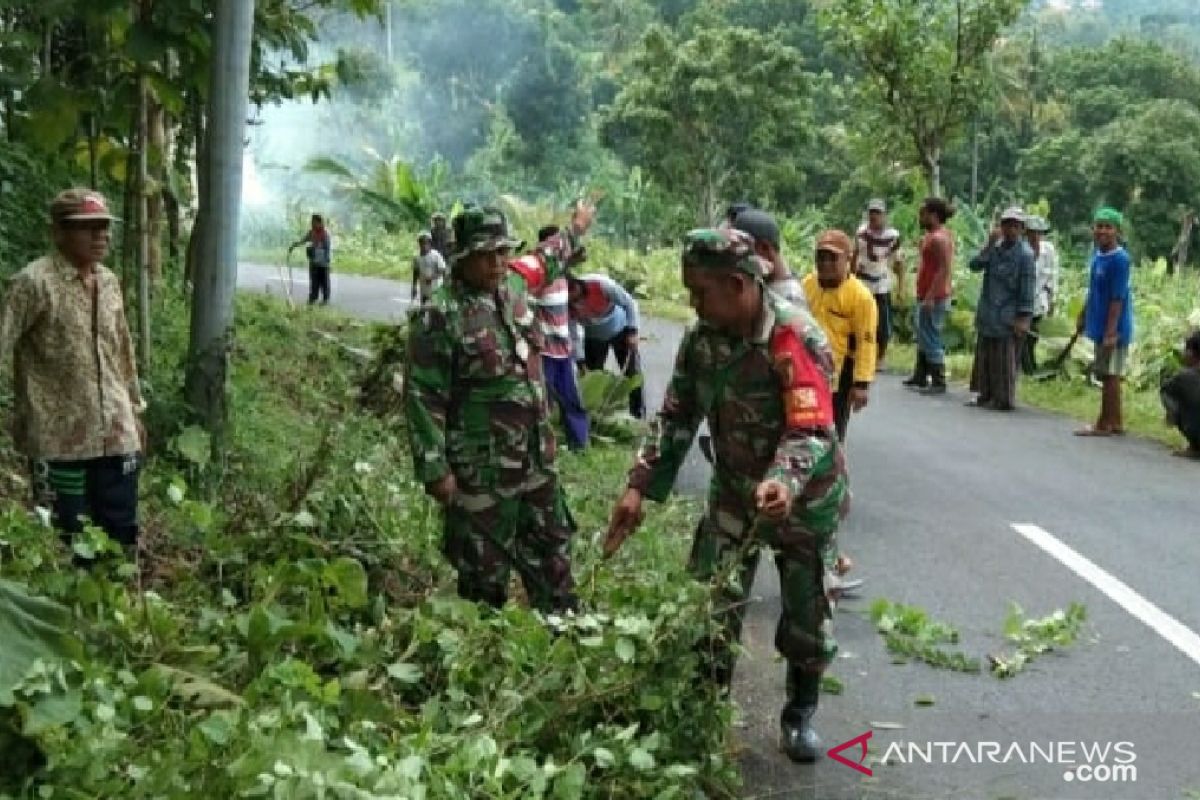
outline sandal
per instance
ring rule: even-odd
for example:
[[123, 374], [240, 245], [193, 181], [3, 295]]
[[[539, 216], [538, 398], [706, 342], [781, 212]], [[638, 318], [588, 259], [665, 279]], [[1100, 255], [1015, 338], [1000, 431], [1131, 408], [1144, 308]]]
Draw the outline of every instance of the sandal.
[[1111, 430], [1098, 428], [1094, 426], [1088, 426], [1074, 431], [1074, 436], [1085, 437], [1112, 437], [1114, 434]]

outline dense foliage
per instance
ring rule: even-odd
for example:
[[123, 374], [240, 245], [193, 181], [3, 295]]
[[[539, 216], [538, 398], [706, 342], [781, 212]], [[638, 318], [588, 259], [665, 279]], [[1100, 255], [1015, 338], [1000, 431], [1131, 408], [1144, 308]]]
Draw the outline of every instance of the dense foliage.
[[[439, 516], [411, 479], [400, 417], [355, 414], [357, 369], [341, 344], [368, 344], [366, 331], [331, 317], [290, 316], [280, 305], [257, 300], [242, 303], [234, 392], [236, 442], [226, 465], [209, 463], [201, 432], [160, 416], [154, 421], [161, 447], [146, 476], [148, 547], [137, 570], [116, 554], [95, 571], [78, 570], [36, 517], [11, 506], [0, 521], [0, 637], [0, 743], [6, 758], [0, 796], [238, 797], [690, 797], [699, 789], [717, 796], [731, 790], [734, 771], [723, 747], [731, 709], [699, 687], [697, 642], [710, 633], [708, 592], [683, 572], [690, 507], [672, 503], [656, 510], [621, 559], [601, 564], [594, 540], [615, 493], [629, 452], [601, 449], [562, 462], [578, 523], [575, 570], [586, 611], [570, 619], [544, 618], [516, 604], [497, 614], [454, 598], [451, 572], [439, 552]], [[163, 309], [159, 346], [165, 351], [184, 340]], [[92, 530], [73, 550], [89, 554], [110, 548], [102, 533]]]

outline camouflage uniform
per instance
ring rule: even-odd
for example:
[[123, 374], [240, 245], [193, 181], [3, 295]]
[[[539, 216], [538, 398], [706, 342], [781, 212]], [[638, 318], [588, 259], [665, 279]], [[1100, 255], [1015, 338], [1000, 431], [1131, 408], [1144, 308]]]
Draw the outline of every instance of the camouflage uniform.
[[459, 490], [445, 512], [444, 545], [446, 555], [459, 573], [459, 595], [500, 607], [505, 601], [510, 568], [518, 570], [534, 607], [547, 610], [574, 606], [568, 546], [572, 525], [554, 468], [555, 446], [541, 370], [541, 336], [518, 280], [490, 294], [473, 290], [462, 281], [455, 268], [470, 252], [521, 245], [508, 238], [505, 220], [500, 212], [469, 207], [453, 221], [459, 249], [452, 260], [451, 282], [434, 291], [427, 306], [413, 315], [405, 403], [416, 475], [427, 486], [453, 472]]
[[[674, 372], [660, 412], [630, 474], [629, 485], [654, 501], [666, 499], [702, 419], [706, 419], [713, 438], [715, 457], [707, 513], [696, 530], [689, 566], [698, 579], [707, 580], [733, 565], [729, 559], [744, 556], [733, 582], [726, 582], [722, 606], [733, 609], [722, 617], [726, 640], [715, 644], [714, 679], [727, 685], [734, 661], [729, 645], [737, 640], [760, 554], [745, 547], [748, 533], [773, 549], [780, 578], [782, 609], [774, 643], [789, 665], [789, 692], [797, 681], [813, 686], [836, 651], [824, 581], [836, 561], [835, 531], [848, 506], [847, 481], [843, 455], [831, 424], [799, 427], [788, 423], [779, 358], [771, 343], [778, 333], [790, 334], [820, 371], [814, 370], [826, 396], [833, 367], [832, 354], [823, 332], [807, 312], [773, 293], [764, 291], [762, 326], [752, 340], [730, 335], [702, 321], [687, 331], [679, 347]], [[689, 233], [688, 253], [734, 253], [741, 269], [766, 275], [766, 264], [751, 254], [749, 237], [739, 231], [711, 230]], [[785, 482], [795, 499], [789, 518], [784, 524], [755, 523], [755, 488], [766, 478]]]

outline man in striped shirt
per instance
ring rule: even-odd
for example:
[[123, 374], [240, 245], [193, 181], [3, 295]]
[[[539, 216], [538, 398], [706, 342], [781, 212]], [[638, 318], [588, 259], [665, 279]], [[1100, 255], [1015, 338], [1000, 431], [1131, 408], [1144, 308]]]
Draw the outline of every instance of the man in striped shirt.
[[896, 261], [902, 257], [900, 232], [887, 224], [886, 205], [882, 199], [872, 199], [867, 206], [868, 220], [857, 229], [850, 269], [870, 291], [877, 306], [877, 362], [882, 366], [891, 336], [892, 324], [891, 293], [891, 277]]
[[589, 435], [588, 417], [581, 400], [576, 382], [575, 365], [578, 355], [571, 334], [569, 321], [567, 268], [586, 259], [580, 240], [590, 226], [595, 209], [588, 203], [577, 202], [573, 212], [571, 221], [566, 231], [550, 225], [539, 230], [539, 242], [532, 252], [510, 262], [510, 269], [524, 281], [535, 309], [538, 325], [544, 339], [543, 371], [547, 387], [561, 409], [568, 447], [574, 451], [587, 447]]

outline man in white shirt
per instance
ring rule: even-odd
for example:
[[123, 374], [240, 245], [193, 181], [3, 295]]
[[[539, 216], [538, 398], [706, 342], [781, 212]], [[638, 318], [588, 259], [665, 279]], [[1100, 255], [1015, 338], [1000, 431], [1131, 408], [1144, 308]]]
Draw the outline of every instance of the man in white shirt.
[[1024, 344], [1021, 355], [1023, 372], [1030, 375], [1038, 369], [1035, 350], [1040, 321], [1046, 316], [1053, 314], [1055, 300], [1058, 290], [1059, 268], [1059, 258], [1056, 248], [1046, 237], [1050, 230], [1050, 226], [1046, 220], [1039, 216], [1028, 216], [1026, 223], [1026, 238], [1035, 255], [1035, 291], [1034, 314], [1030, 329], [1036, 335], [1024, 337]]
[[419, 286], [421, 305], [425, 305], [435, 290], [442, 285], [448, 273], [448, 268], [441, 253], [433, 247], [433, 238], [430, 232], [424, 231], [418, 235], [419, 254], [413, 260], [412, 286], [409, 301], [416, 301]]
[[900, 250], [901, 240], [899, 231], [888, 225], [886, 205], [882, 199], [872, 199], [867, 205], [867, 221], [860, 225], [856, 233], [851, 267], [853, 272], [871, 292], [876, 302], [878, 323], [876, 332], [877, 368], [883, 365], [892, 329], [891, 314], [891, 277], [895, 264], [903, 257]]

